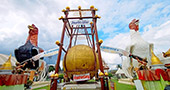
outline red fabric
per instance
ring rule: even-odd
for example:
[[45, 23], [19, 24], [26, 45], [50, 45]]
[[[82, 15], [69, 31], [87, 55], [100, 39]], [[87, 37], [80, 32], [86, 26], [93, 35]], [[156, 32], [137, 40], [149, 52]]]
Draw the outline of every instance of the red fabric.
[[169, 79], [168, 79], [170, 82], [170, 69], [167, 69], [166, 73], [167, 73]]
[[154, 79], [153, 74], [149, 69], [148, 72], [149, 76], [148, 74], [149, 81], [153, 81]]
[[28, 83], [27, 82], [28, 75], [20, 74], [14, 74], [10, 75], [6, 74], [1, 74], [0, 77], [0, 86], [5, 85], [7, 86], [12, 85], [24, 84]]
[[140, 69], [138, 72], [137, 70], [138, 77], [141, 81], [142, 80], [142, 76], [141, 71]]
[[142, 78], [144, 79], [142, 80], [147, 80], [146, 75], [146, 74], [145, 70], [142, 70], [143, 74]]
[[155, 70], [152, 70], [150, 71], [152, 76], [153, 76], [154, 79], [152, 80], [160, 80], [160, 78], [155, 74]]
[[145, 75], [145, 71], [144, 70], [141, 70], [137, 71], [138, 76], [140, 80], [146, 80]]
[[166, 72], [162, 69], [156, 69], [155, 71], [157, 76], [160, 77], [160, 74], [162, 76], [164, 80], [168, 80], [168, 76]]
[[162, 69], [157, 69], [155, 70], [141, 70], [137, 71], [138, 76], [140, 80], [150, 81], [159, 80], [160, 80], [160, 74], [162, 76], [165, 81], [170, 80], [170, 70], [165, 71]]

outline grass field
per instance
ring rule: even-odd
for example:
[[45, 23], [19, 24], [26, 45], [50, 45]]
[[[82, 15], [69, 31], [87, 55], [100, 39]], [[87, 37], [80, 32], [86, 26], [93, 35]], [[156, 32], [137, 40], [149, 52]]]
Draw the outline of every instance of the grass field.
[[[131, 85], [124, 84], [118, 83], [119, 82], [115, 79], [110, 80], [115, 83], [116, 83], [116, 89], [114, 90], [136, 90], [135, 86]], [[38, 89], [32, 89], [35, 90], [50, 90], [50, 86], [45, 86], [47, 87], [36, 88]]]
[[50, 90], [50, 86], [46, 86], [44, 87], [33, 89], [34, 90]]
[[118, 81], [114, 79], [110, 80], [113, 81], [115, 84], [116, 82], [116, 90], [136, 90], [136, 87], [134, 85], [130, 85], [126, 84], [118, 83]]

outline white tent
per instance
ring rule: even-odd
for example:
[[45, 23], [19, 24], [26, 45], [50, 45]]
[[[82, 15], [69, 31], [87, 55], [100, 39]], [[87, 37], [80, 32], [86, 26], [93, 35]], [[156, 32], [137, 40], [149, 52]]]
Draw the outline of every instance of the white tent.
[[120, 79], [125, 78], [127, 78], [125, 76], [125, 72], [121, 69], [119, 67], [115, 74], [119, 76], [119, 78], [122, 78]]
[[[9, 56], [10, 55], [0, 54], [0, 65], [2, 65], [8, 60]], [[17, 66], [15, 64], [17, 61], [15, 57], [11, 57], [11, 62], [12, 66]]]
[[124, 71], [121, 69], [119, 67], [115, 74], [124, 74]]

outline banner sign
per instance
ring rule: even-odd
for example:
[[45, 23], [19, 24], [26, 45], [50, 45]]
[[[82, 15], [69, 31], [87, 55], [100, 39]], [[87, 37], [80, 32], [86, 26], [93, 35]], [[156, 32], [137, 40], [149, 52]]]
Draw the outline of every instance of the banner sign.
[[129, 56], [129, 52], [126, 51], [121, 49], [111, 47], [105, 46], [100, 46], [101, 50], [106, 52], [113, 53], [121, 54], [125, 56]]
[[90, 23], [90, 21], [88, 20], [77, 20], [75, 21], [71, 21], [71, 25], [89, 25]]
[[90, 73], [85, 74], [75, 75], [73, 75], [73, 80], [76, 81], [81, 81], [90, 80]]

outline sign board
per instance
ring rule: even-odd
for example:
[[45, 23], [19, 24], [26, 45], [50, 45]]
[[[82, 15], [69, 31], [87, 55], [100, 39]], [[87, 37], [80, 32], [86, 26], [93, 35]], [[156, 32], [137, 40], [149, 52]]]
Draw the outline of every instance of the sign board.
[[73, 80], [76, 81], [81, 81], [90, 80], [90, 73], [85, 74], [75, 75], [73, 75]]
[[115, 90], [114, 83], [115, 82], [110, 81], [110, 88], [111, 90]]
[[73, 20], [75, 21], [71, 21], [71, 25], [89, 25], [90, 23], [90, 21], [88, 20]]
[[80, 40], [86, 40], [86, 37], [82, 35], [80, 36], [78, 36], [77, 39]]

